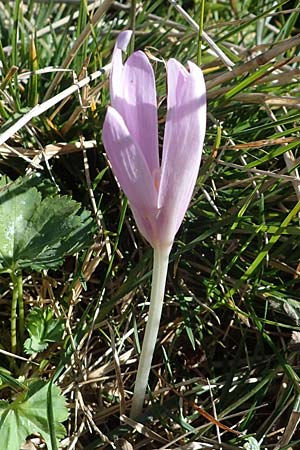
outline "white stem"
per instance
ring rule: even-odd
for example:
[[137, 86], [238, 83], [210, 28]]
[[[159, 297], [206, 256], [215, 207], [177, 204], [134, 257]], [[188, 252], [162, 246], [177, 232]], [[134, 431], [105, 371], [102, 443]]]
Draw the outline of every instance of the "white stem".
[[159, 248], [154, 249], [152, 284], [150, 300], [150, 304], [148, 318], [139, 363], [136, 379], [130, 416], [133, 418], [137, 417], [141, 413], [144, 401], [154, 351], [159, 328], [164, 297], [169, 257], [171, 247]]

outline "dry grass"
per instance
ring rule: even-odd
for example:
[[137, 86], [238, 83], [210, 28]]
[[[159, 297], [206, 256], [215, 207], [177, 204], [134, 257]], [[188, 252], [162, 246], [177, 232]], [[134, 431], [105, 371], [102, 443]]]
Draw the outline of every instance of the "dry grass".
[[[207, 2], [204, 26], [202, 65], [207, 81], [209, 118], [203, 162], [192, 204], [177, 239], [170, 263], [166, 298], [144, 415], [138, 422], [128, 418], [139, 352], [148, 309], [151, 251], [136, 230], [130, 211], [109, 170], [101, 142], [101, 126], [109, 100], [107, 74], [116, 35], [135, 21], [135, 47], [146, 49], [155, 67], [162, 125], [165, 117], [165, 74], [163, 60], [174, 56], [182, 62], [197, 59], [199, 3], [181, 2], [183, 10], [174, 2], [155, 1], [127, 4], [110, 2], [74, 2], [27, 2], [21, 4], [17, 15], [17, 2], [4, 2], [0, 7], [2, 77], [0, 107], [2, 134], [0, 138], [0, 172], [13, 178], [38, 170], [59, 186], [61, 193], [67, 193], [93, 211], [97, 228], [95, 243], [83, 254], [67, 259], [60, 271], [26, 272], [22, 275], [26, 311], [48, 305], [65, 324], [63, 339], [24, 361], [25, 353], [14, 356], [16, 365], [9, 375], [16, 377], [54, 379], [67, 399], [70, 413], [61, 447], [69, 450], [118, 449], [185, 449], [221, 448], [230, 450], [245, 448], [296, 448], [299, 441], [299, 357], [299, 173], [299, 6], [258, 2]], [[0, 278], [1, 332], [0, 366], [10, 368], [8, 320], [11, 298], [9, 279], [4, 273]], [[9, 399], [15, 394], [10, 385], [3, 383], [2, 398]], [[26, 448], [43, 448], [42, 441], [33, 436]]]

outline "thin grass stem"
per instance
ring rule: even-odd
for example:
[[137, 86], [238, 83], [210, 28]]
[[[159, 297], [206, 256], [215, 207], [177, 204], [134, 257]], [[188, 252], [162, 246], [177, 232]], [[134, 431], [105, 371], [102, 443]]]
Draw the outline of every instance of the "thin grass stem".
[[17, 277], [16, 278], [17, 300], [18, 304], [18, 312], [19, 326], [20, 346], [23, 346], [25, 335], [24, 305], [23, 296], [23, 284], [22, 273], [18, 273]]
[[12, 296], [11, 313], [11, 352], [16, 354], [17, 350], [17, 333], [16, 329], [17, 317], [18, 292], [18, 288], [15, 275], [12, 272], [10, 275], [13, 283], [13, 292]]
[[131, 3], [130, 13], [129, 20], [129, 29], [131, 29], [133, 31], [130, 43], [129, 54], [131, 54], [134, 52], [135, 40], [135, 35], [136, 17], [136, 6], [137, 8], [136, 0], [132, 0]]
[[148, 319], [145, 332], [136, 379], [131, 410], [130, 415], [132, 418], [137, 417], [141, 413], [144, 401], [154, 351], [158, 333], [163, 303], [165, 288], [168, 267], [169, 255], [171, 247], [166, 248], [158, 248], [154, 249], [153, 273], [152, 278], [152, 284]]
[[200, 66], [202, 62], [202, 38], [203, 32], [204, 16], [205, 4], [205, 0], [201, 0], [200, 12], [199, 23], [198, 35], [197, 52], [197, 62], [198, 66]]

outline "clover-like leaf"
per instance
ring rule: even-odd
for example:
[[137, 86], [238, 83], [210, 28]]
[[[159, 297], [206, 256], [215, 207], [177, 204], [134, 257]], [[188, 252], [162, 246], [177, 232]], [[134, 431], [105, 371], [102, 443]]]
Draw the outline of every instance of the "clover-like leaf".
[[34, 307], [28, 314], [26, 319], [27, 327], [30, 337], [25, 341], [24, 345], [25, 353], [30, 354], [41, 352], [45, 350], [51, 342], [59, 342], [62, 338], [64, 327], [62, 320], [55, 318], [53, 311], [49, 307], [43, 308]]
[[[0, 401], [0, 422], [1, 448], [9, 450], [19, 450], [22, 444], [29, 435], [33, 433], [37, 433], [41, 435], [47, 444], [48, 449], [51, 449], [50, 428], [47, 415], [47, 403], [48, 383], [39, 380], [30, 383], [27, 390], [23, 392], [12, 402]], [[60, 390], [56, 385], [53, 385], [51, 390], [54, 419], [54, 425], [57, 439], [63, 438], [65, 434], [65, 429], [61, 422], [65, 421], [68, 416], [68, 412], [65, 402], [65, 398], [61, 395]]]
[[91, 243], [93, 232], [93, 221], [88, 211], [82, 210], [81, 205], [67, 196], [49, 195], [50, 190], [42, 180], [25, 177], [0, 187], [0, 271], [13, 271], [28, 267], [33, 269], [56, 268], [62, 263], [66, 255], [75, 253]]

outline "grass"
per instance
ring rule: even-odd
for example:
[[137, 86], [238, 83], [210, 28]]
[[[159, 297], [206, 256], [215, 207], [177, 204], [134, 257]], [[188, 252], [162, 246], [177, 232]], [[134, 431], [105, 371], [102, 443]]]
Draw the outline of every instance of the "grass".
[[[60, 386], [68, 401], [69, 413], [61, 448], [93, 450], [98, 448], [143, 449], [253, 448], [285, 449], [299, 445], [299, 326], [300, 322], [299, 267], [300, 250], [299, 107], [299, 20], [300, 4], [296, 1], [181, 2], [182, 9], [212, 38], [213, 48], [203, 39], [201, 53], [198, 46], [199, 32], [174, 3], [160, 0], [129, 4], [106, 1], [94, 8], [94, 3], [85, 1], [29, 1], [0, 3], [1, 59], [0, 106], [1, 133], [7, 138], [1, 145], [0, 173], [14, 178], [37, 170], [58, 186], [61, 194], [68, 194], [93, 212], [97, 226], [94, 243], [86, 252], [67, 259], [59, 271], [25, 272], [23, 287], [26, 314], [34, 307], [50, 307], [65, 324], [63, 340], [49, 344], [47, 349], [30, 357], [30, 364], [9, 355], [9, 319], [12, 294], [9, 277], [4, 274], [0, 277], [1, 331], [0, 367], [10, 370], [11, 377], [51, 379]], [[208, 88], [208, 123], [203, 160], [193, 200], [172, 251], [162, 320], [150, 380], [150, 388], [145, 413], [138, 423], [128, 418], [139, 352], [148, 309], [152, 252], [136, 229], [130, 210], [108, 167], [101, 141], [101, 129], [109, 98], [107, 74], [116, 35], [131, 25], [135, 30], [135, 49], [145, 49], [155, 68], [160, 103], [160, 123], [165, 119], [165, 68], [162, 60], [174, 57], [183, 63], [200, 58]], [[1, 384], [1, 397], [10, 400], [15, 394], [8, 381]], [[97, 78], [78, 89], [75, 83], [97, 72]], [[42, 442], [31, 436], [37, 448], [42, 448]], [[16, 123], [25, 116], [25, 121], [19, 129]], [[57, 102], [54, 95], [65, 92]]]

